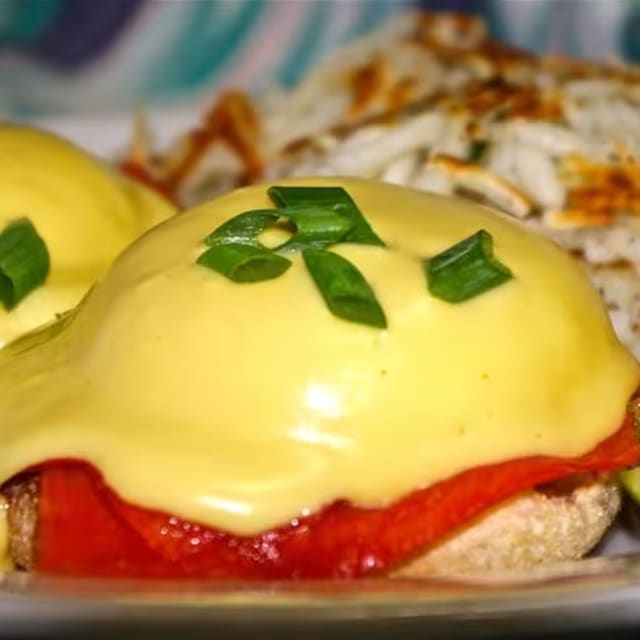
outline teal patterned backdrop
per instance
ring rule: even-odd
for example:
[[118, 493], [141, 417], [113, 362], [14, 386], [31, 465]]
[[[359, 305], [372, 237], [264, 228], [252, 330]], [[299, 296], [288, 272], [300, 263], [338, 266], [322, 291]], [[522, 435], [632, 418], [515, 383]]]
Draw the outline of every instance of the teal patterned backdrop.
[[188, 96], [216, 84], [231, 83], [255, 87], [274, 81], [291, 84], [328, 50], [368, 31], [393, 14], [412, 6], [479, 13], [485, 16], [494, 35], [531, 50], [560, 52], [589, 57], [617, 56], [640, 62], [640, 0], [0, 0], [0, 110], [6, 113], [31, 113], [126, 108], [140, 102], [160, 102]]

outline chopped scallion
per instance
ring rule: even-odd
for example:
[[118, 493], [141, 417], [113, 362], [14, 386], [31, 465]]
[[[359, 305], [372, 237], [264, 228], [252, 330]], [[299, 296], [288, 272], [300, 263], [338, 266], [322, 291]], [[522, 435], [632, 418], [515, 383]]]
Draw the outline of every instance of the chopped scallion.
[[238, 243], [214, 245], [198, 257], [197, 263], [213, 270], [238, 283], [252, 283], [276, 278], [283, 274], [291, 265], [291, 261], [284, 257], [279, 255], [268, 249], [262, 247]]
[[467, 159], [469, 162], [476, 163], [482, 160], [486, 153], [489, 147], [489, 143], [487, 140], [477, 139], [470, 142], [469, 150], [467, 155]]
[[341, 241], [347, 242], [380, 246], [384, 246], [384, 242], [375, 233], [347, 191], [341, 187], [301, 187], [273, 186], [268, 189], [268, 194], [277, 206], [281, 207], [314, 206], [333, 209], [349, 219], [353, 224], [352, 228]]
[[[325, 250], [330, 245], [346, 242], [384, 246], [347, 192], [340, 187], [271, 187], [268, 193], [278, 208], [256, 210], [242, 213], [224, 223], [210, 234], [205, 241], [209, 248], [198, 257], [197, 263], [215, 271], [236, 282], [255, 282], [276, 278], [284, 273], [291, 265], [291, 261], [276, 252], [301, 251], [307, 268], [330, 311], [339, 318], [386, 329], [386, 317], [370, 285], [356, 267], [343, 257]], [[288, 241], [273, 249], [263, 246], [259, 239], [260, 234], [283, 218], [294, 231]]]
[[432, 295], [451, 303], [458, 303], [468, 300], [504, 283], [513, 277], [512, 271], [493, 256], [493, 237], [486, 230], [481, 230], [439, 254], [423, 262], [428, 288]]
[[305, 249], [302, 253], [305, 264], [328, 308], [336, 316], [350, 321], [368, 325], [379, 328], [387, 328], [387, 322], [384, 312], [367, 280], [353, 264], [340, 255], [321, 249]]
[[0, 234], [0, 301], [7, 310], [12, 309], [32, 291], [44, 283], [49, 272], [50, 264], [50, 256], [44, 240], [40, 237], [32, 223], [26, 218], [21, 218], [9, 224]]
[[332, 208], [315, 205], [299, 205], [297, 206], [279, 208], [278, 212], [294, 224], [296, 231], [292, 237], [284, 244], [280, 246], [278, 250], [294, 251], [309, 248], [323, 248], [341, 242], [353, 227], [353, 221]]
[[276, 222], [280, 216], [276, 210], [264, 209], [266, 210], [255, 210], [242, 213], [228, 220], [216, 229], [205, 239], [205, 243], [210, 246], [230, 244], [243, 244], [258, 245], [257, 237]]

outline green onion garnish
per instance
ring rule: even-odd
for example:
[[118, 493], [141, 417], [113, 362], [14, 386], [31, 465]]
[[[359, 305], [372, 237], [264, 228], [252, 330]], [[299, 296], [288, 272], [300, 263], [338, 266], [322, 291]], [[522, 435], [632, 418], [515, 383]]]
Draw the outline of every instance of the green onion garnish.
[[0, 300], [7, 310], [12, 309], [33, 290], [45, 282], [50, 267], [50, 259], [48, 250], [44, 241], [38, 234], [32, 223], [26, 218], [21, 218], [9, 224], [0, 234]]
[[370, 285], [356, 267], [340, 255], [321, 249], [305, 249], [302, 253], [305, 264], [328, 308], [336, 316], [351, 321], [380, 328], [387, 328], [387, 323], [385, 315]]
[[238, 243], [214, 245], [198, 257], [197, 263], [216, 271], [237, 283], [252, 283], [276, 278], [283, 274], [291, 265], [291, 261], [279, 255], [268, 249], [262, 247]]
[[466, 301], [504, 283], [513, 277], [512, 271], [493, 256], [493, 238], [487, 231], [481, 230], [439, 254], [422, 262], [431, 294], [448, 302], [455, 303]]
[[261, 233], [274, 224], [280, 216], [276, 210], [255, 210], [240, 214], [230, 219], [215, 230], [205, 239], [205, 243], [210, 246], [214, 246], [228, 244], [243, 244], [258, 245], [257, 238]]
[[346, 242], [384, 246], [384, 242], [377, 236], [349, 194], [341, 187], [300, 187], [274, 186], [268, 189], [269, 196], [277, 206], [282, 207], [315, 206], [333, 209], [352, 221], [353, 227], [345, 236], [341, 241]]
[[299, 205], [290, 207], [284, 207], [277, 210], [279, 214], [292, 222], [296, 228], [294, 235], [284, 244], [280, 246], [277, 250], [293, 251], [308, 248], [323, 248], [341, 242], [353, 227], [353, 221], [349, 218], [331, 208], [317, 205]]
[[[342, 242], [348, 242], [384, 246], [382, 240], [375, 234], [355, 203], [342, 187], [273, 187], [267, 192], [278, 208], [249, 211], [238, 215], [224, 223], [210, 234], [205, 241], [209, 248], [197, 258], [197, 263], [213, 270], [236, 282], [256, 282], [279, 277], [290, 267], [291, 261], [276, 252], [301, 251], [308, 270], [331, 312], [338, 317], [376, 327], [387, 328], [386, 317], [371, 287], [356, 267], [343, 257], [326, 251], [326, 247]], [[263, 246], [258, 239], [261, 233], [282, 219], [295, 230], [287, 242], [273, 249]]]
[[469, 150], [467, 156], [467, 160], [472, 163], [479, 162], [485, 155], [489, 147], [489, 142], [486, 140], [478, 139], [474, 140], [470, 143]]

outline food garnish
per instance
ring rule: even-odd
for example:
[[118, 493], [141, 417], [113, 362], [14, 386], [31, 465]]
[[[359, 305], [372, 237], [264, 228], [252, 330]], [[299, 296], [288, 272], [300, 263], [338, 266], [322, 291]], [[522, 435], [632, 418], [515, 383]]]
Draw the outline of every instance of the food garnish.
[[346, 237], [354, 226], [353, 220], [337, 210], [325, 206], [311, 205], [296, 205], [279, 209], [282, 215], [295, 225], [296, 231], [289, 240], [277, 249], [281, 250], [292, 251], [310, 248], [324, 248], [331, 245], [346, 241]]
[[28, 218], [21, 218], [10, 223], [0, 234], [0, 299], [6, 310], [11, 310], [21, 302], [29, 293], [44, 283], [49, 272], [50, 264], [50, 256], [46, 245], [44, 241]]
[[258, 236], [268, 228], [274, 225], [280, 216], [277, 211], [265, 210], [256, 210], [243, 213], [229, 220], [219, 227], [206, 238], [205, 243], [211, 247], [198, 257], [197, 263], [213, 270], [236, 282], [251, 283], [275, 278], [283, 274], [291, 266], [291, 261], [277, 254], [259, 243]]
[[381, 328], [387, 328], [386, 316], [371, 287], [359, 270], [345, 258], [335, 253], [320, 249], [305, 249], [302, 253], [305, 264], [324, 300], [331, 312], [338, 317], [355, 322]]
[[260, 246], [258, 240], [258, 236], [267, 229], [275, 224], [281, 214], [276, 210], [255, 210], [240, 214], [230, 219], [215, 230], [205, 239], [205, 243], [210, 247], [228, 244], [244, 244], [256, 246]]
[[300, 205], [308, 206], [313, 205], [331, 208], [352, 221], [354, 227], [342, 240], [346, 242], [384, 246], [383, 242], [372, 229], [354, 201], [343, 187], [302, 187], [274, 186], [268, 189], [268, 194], [277, 205], [289, 207]]
[[[371, 286], [359, 270], [346, 258], [325, 250], [329, 246], [341, 243], [367, 244], [385, 247], [384, 242], [376, 235], [352, 198], [342, 187], [285, 187], [275, 186], [268, 189], [269, 196], [280, 208], [244, 212], [222, 224], [204, 240], [211, 247], [197, 259], [197, 263], [213, 270], [236, 282], [249, 283], [277, 278], [291, 266], [291, 261], [279, 255], [277, 251], [301, 251], [307, 268], [330, 311], [340, 318], [380, 328], [387, 328], [386, 316]], [[504, 283], [513, 277], [512, 271], [493, 256], [493, 237], [485, 230], [481, 230], [439, 254], [422, 262], [431, 295], [449, 302], [459, 303], [477, 296]], [[260, 243], [258, 236], [283, 218], [293, 230], [291, 238], [272, 250]]]
[[[244, 212], [230, 219], [208, 235], [204, 242], [211, 247], [198, 257], [197, 263], [213, 270], [236, 282], [249, 283], [277, 278], [291, 266], [291, 261], [277, 253], [301, 251], [305, 264], [329, 310], [337, 317], [355, 322], [380, 328], [387, 328], [386, 318], [372, 288], [358, 269], [346, 258], [325, 250], [329, 246], [345, 242], [383, 246], [383, 242], [375, 233], [349, 194], [341, 187], [288, 187], [273, 186], [267, 192], [278, 208]], [[280, 246], [271, 249], [261, 244], [258, 236], [283, 219], [292, 230], [292, 236]]]
[[250, 244], [234, 243], [213, 246], [198, 257], [197, 263], [216, 271], [233, 281], [243, 283], [251, 283], [276, 278], [283, 274], [291, 265], [291, 261], [279, 255], [268, 249]]
[[423, 262], [429, 290], [431, 294], [448, 302], [455, 303], [464, 302], [500, 285], [513, 278], [513, 274], [509, 268], [494, 257], [492, 236], [485, 230], [481, 230], [439, 254]]

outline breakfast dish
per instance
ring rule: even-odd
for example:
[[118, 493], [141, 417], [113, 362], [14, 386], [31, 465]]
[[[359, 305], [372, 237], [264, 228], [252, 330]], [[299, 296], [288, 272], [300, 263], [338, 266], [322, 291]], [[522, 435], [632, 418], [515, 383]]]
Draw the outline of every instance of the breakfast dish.
[[[0, 448], [0, 638], [149, 635], [156, 637], [337, 637], [450, 638], [616, 633], [638, 628], [638, 556], [581, 559], [618, 521], [622, 476], [630, 493], [640, 500], [640, 471], [621, 471], [638, 462], [638, 366], [617, 341], [597, 297], [571, 259], [523, 228], [548, 235], [585, 266], [606, 306], [618, 340], [640, 356], [637, 204], [638, 78], [634, 69], [531, 56], [491, 41], [476, 18], [412, 13], [342, 51], [297, 86], [252, 97], [236, 90], [223, 94], [198, 124], [165, 150], [154, 147], [147, 121], [139, 117], [131, 150], [116, 171], [57, 138], [22, 128], [0, 126], [0, 161], [8, 139], [28, 140], [33, 156], [6, 153], [3, 184], [23, 184], [28, 169], [44, 167], [52, 182], [29, 171], [30, 188], [1, 191], [0, 260]], [[16, 234], [46, 258], [27, 277], [8, 268], [2, 254]], [[373, 179], [488, 204], [516, 220], [460, 201], [335, 175]], [[109, 266], [121, 249], [174, 212], [172, 201], [193, 208], [145, 234]], [[310, 202], [288, 202], [292, 188], [303, 194], [321, 188]], [[454, 275], [473, 265], [470, 293]], [[4, 347], [5, 342], [53, 318], [56, 320]], [[115, 134], [101, 125], [96, 140]], [[86, 212], [65, 227], [71, 211]]]
[[[2, 172], [0, 187], [0, 245], [2, 250], [0, 290], [0, 346], [72, 309], [101, 275], [120, 251], [149, 228], [172, 215], [174, 207], [153, 191], [124, 177], [112, 167], [96, 159], [63, 139], [36, 129], [4, 123], [0, 125], [0, 164]], [[11, 264], [7, 260], [15, 250], [19, 252]]]
[[167, 150], [154, 149], [144, 124], [138, 127], [130, 157], [187, 203], [198, 202], [243, 184], [294, 175], [344, 175], [364, 177], [482, 201], [507, 212], [560, 243], [585, 262], [606, 303], [618, 335], [640, 357], [640, 284], [639, 229], [640, 77], [637, 69], [619, 64], [602, 64], [529, 54], [490, 39], [482, 19], [467, 16], [414, 13], [393, 18], [385, 27], [335, 54], [291, 90], [277, 90], [255, 97], [236, 91], [224, 93], [196, 125]]
[[76, 576], [182, 578], [241, 580], [365, 577], [524, 567], [583, 556], [603, 534], [617, 513], [620, 493], [610, 473], [639, 462], [640, 448], [634, 426], [640, 368], [614, 335], [604, 306], [578, 263], [558, 247], [507, 216], [465, 201], [372, 181], [329, 178], [301, 178], [239, 189], [164, 222], [130, 246], [73, 313], [0, 351], [0, 437], [5, 549], [8, 563], [39, 572]]

